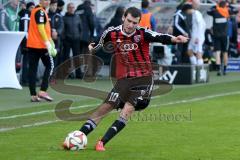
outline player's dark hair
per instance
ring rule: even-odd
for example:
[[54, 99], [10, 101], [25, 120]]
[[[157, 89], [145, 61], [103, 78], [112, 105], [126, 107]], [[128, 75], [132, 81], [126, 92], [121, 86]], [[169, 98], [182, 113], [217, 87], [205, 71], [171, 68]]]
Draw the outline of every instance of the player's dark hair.
[[147, 0], [142, 0], [141, 6], [143, 6], [141, 7], [145, 9], [148, 8], [149, 4], [149, 1]]
[[136, 18], [140, 17], [141, 20], [141, 12], [138, 8], [134, 7], [130, 7], [125, 11], [124, 16], [125, 17], [127, 17], [128, 14], [131, 14], [132, 17]]
[[219, 6], [222, 8], [226, 7], [227, 4], [226, 1], [221, 1], [220, 3], [219, 1]]
[[185, 12], [188, 10], [193, 9], [192, 5], [188, 3], [184, 4], [182, 7], [182, 11]]

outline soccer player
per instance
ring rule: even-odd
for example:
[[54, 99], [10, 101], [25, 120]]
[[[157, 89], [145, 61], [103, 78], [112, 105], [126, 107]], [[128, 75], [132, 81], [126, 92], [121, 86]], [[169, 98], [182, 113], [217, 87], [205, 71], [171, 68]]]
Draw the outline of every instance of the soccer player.
[[195, 0], [193, 4], [192, 3], [193, 10], [191, 11], [192, 13], [192, 23], [191, 38], [188, 47], [188, 54], [190, 59], [190, 63], [193, 65], [202, 65], [203, 63], [203, 59], [202, 57], [203, 51], [202, 47], [205, 40], [205, 34], [206, 24], [204, 19], [200, 11], [196, 9], [198, 9], [199, 8], [200, 2]]
[[[52, 74], [54, 65], [52, 56], [56, 56], [57, 52], [53, 41], [51, 37], [51, 29], [49, 21], [48, 15], [46, 12], [46, 8], [49, 6], [50, 0], [40, 0], [38, 5], [32, 10], [30, 20], [29, 28], [28, 33], [27, 46], [29, 50], [29, 88], [31, 96], [31, 102], [39, 102], [43, 99], [47, 101], [52, 101], [53, 99], [48, 95], [47, 91], [49, 80], [50, 75]], [[36, 77], [39, 60], [40, 58], [45, 66], [45, 70], [41, 86], [40, 91], [37, 95], [36, 90]]]
[[102, 138], [97, 143], [95, 147], [96, 151], [105, 151], [105, 145], [118, 133], [126, 126], [128, 120], [134, 111], [138, 111], [147, 107], [150, 101], [150, 98], [153, 87], [152, 67], [151, 66], [149, 50], [149, 43], [154, 42], [159, 42], [165, 44], [186, 43], [189, 39], [181, 35], [176, 37], [166, 34], [157, 33], [147, 29], [139, 27], [138, 25], [141, 19], [141, 11], [134, 7], [130, 7], [125, 12], [122, 19], [123, 23], [122, 25], [108, 28], [102, 35], [98, 45], [94, 47], [94, 43], [89, 44], [89, 48], [90, 52], [93, 52], [111, 41], [114, 47], [114, 51], [116, 64], [116, 75], [117, 81], [114, 87], [109, 94], [106, 99], [89, 118], [86, 122], [79, 130], [87, 135], [96, 128], [97, 124], [102, 120], [105, 115], [114, 109], [122, 108], [119, 117], [110, 127]]

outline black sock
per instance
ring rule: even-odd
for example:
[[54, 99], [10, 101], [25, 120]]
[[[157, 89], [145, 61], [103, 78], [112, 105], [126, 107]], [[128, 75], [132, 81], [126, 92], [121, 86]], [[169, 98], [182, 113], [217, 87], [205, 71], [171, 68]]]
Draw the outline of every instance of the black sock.
[[104, 145], [110, 140], [125, 127], [126, 123], [126, 120], [124, 118], [120, 117], [119, 119], [114, 122], [105, 134], [101, 140], [102, 141]]
[[216, 68], [219, 73], [220, 71], [220, 65], [216, 65]]
[[80, 131], [84, 133], [86, 136], [92, 131], [96, 128], [96, 123], [92, 120], [91, 119], [87, 120], [87, 122], [81, 127]]
[[225, 64], [224, 66], [224, 72], [226, 72], [226, 70], [227, 66]]

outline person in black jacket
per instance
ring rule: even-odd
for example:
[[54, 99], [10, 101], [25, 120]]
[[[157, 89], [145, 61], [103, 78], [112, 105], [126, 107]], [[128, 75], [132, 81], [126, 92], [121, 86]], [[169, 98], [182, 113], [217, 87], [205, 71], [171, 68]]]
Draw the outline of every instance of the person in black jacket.
[[[75, 14], [75, 7], [73, 3], [68, 3], [67, 8], [67, 12], [63, 18], [64, 23], [63, 36], [63, 59], [64, 61], [68, 59], [70, 56], [70, 51], [72, 48], [73, 56], [81, 55], [80, 54], [80, 39], [82, 32], [82, 24], [80, 20], [79, 15]], [[76, 72], [76, 78], [82, 78], [82, 74], [80, 69], [77, 69]]]
[[52, 38], [55, 44], [55, 48], [56, 48], [58, 53], [56, 57], [54, 59], [55, 63], [54, 61], [55, 66], [57, 66], [61, 63], [59, 58], [61, 54], [61, 36], [63, 29], [63, 16], [56, 12], [57, 8], [57, 5], [58, 1], [56, 0], [51, 0], [50, 6], [49, 9], [48, 15], [50, 19], [50, 23], [52, 31]]
[[[192, 5], [187, 3], [183, 5], [180, 10], [177, 11], [174, 15], [173, 30], [173, 34], [174, 36], [183, 35], [190, 38], [191, 37], [190, 32], [191, 34], [191, 25], [187, 22], [187, 18], [188, 16], [189, 18], [193, 11]], [[176, 55], [178, 59], [178, 63], [189, 63], [189, 58], [187, 54], [188, 44], [189, 43], [186, 43], [182, 44], [178, 44], [177, 47], [177, 51]]]
[[93, 37], [94, 29], [94, 14], [93, 14], [91, 6], [93, 5], [90, 0], [86, 0], [82, 3], [84, 4], [79, 5], [76, 10], [76, 14], [80, 16], [81, 21], [84, 22], [83, 25], [83, 33], [81, 37], [81, 42], [82, 48], [88, 49], [88, 45], [91, 41]]
[[[95, 29], [94, 22], [94, 15], [92, 9], [93, 5], [94, 6], [91, 2], [91, 0], [84, 0], [83, 4], [82, 4], [77, 7], [76, 14], [79, 15], [82, 23], [82, 34], [80, 40], [80, 50], [81, 54], [88, 54], [88, 44], [94, 40], [94, 27]], [[90, 56], [87, 60], [86, 58], [87, 64], [88, 62], [88, 67], [87, 71], [85, 75], [88, 77], [94, 76], [93, 75], [94, 71], [93, 63], [94, 63]]]
[[[27, 36], [25, 36], [20, 45], [21, 54], [23, 55], [22, 62], [22, 66], [21, 83], [23, 85], [27, 85], [28, 83], [28, 50], [26, 46]], [[31, 11], [35, 6], [36, 5], [32, 2], [28, 2], [26, 6], [26, 9], [23, 9], [18, 13], [20, 21], [19, 22], [19, 31], [29, 32], [28, 31], [29, 24]]]
[[[228, 30], [228, 21], [233, 11], [233, 10], [228, 7], [226, 1], [220, 1], [217, 5], [211, 8], [210, 9], [207, 13], [211, 16], [213, 17], [213, 30], [214, 44], [214, 48], [216, 61], [218, 73], [216, 74], [219, 75], [217, 76], [226, 75], [226, 71], [228, 60], [228, 49], [229, 45]], [[223, 55], [224, 66], [222, 70], [221, 63], [221, 52]]]

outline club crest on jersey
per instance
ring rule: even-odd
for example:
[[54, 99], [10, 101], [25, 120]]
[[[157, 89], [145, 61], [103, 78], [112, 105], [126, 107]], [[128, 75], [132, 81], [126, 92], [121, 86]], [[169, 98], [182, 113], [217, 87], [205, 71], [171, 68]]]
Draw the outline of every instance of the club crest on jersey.
[[43, 16], [44, 15], [44, 11], [40, 10], [40, 15]]
[[136, 43], [140, 42], [141, 38], [141, 35], [136, 35], [134, 36], [134, 40]]

